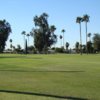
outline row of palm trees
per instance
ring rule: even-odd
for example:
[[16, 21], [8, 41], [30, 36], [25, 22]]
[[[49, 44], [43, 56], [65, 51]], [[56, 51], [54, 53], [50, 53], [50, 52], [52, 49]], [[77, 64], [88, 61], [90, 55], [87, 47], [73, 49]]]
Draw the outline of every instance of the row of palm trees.
[[84, 15], [82, 16], [84, 17], [77, 17], [76, 19], [76, 23], [79, 23], [80, 33], [80, 44], [81, 56], [82, 54], [82, 40], [81, 27], [81, 22], [85, 22], [86, 34], [86, 51], [88, 55], [87, 44], [87, 39], [88, 35], [87, 30], [87, 24], [89, 21], [90, 16], [86, 14]]
[[[28, 47], [29, 45], [29, 36], [32, 36], [33, 38], [33, 33], [30, 32], [29, 34], [26, 34], [26, 31], [22, 31], [22, 33], [20, 33], [24, 36], [23, 37], [25, 43], [25, 38], [27, 35], [28, 43]], [[65, 45], [64, 37], [65, 29], [63, 29], [60, 31], [64, 34], [59, 36], [59, 37], [61, 40], [61, 48], [62, 46], [62, 38], [63, 40], [63, 48]]]
[[[81, 27], [81, 23], [84, 22], [85, 22], [86, 34], [86, 51], [88, 54], [87, 47], [87, 37], [90, 37], [91, 35], [91, 33], [88, 34], [87, 31], [87, 24], [89, 21], [89, 19], [90, 15], [89, 17], [86, 13], [85, 15], [82, 16], [84, 17], [77, 17], [76, 19], [76, 23], [79, 23], [80, 33], [80, 45], [81, 55], [82, 53], [82, 40]], [[64, 38], [65, 29], [63, 29], [60, 31], [64, 34], [59, 36], [59, 37], [61, 40], [61, 47], [62, 45], [62, 38], [63, 40], [63, 48], [65, 44], [64, 41], [65, 43]], [[23, 35], [24, 40], [25, 42], [25, 36], [27, 36], [28, 42], [28, 46], [29, 44], [29, 35], [30, 37], [31, 33], [30, 34], [26, 34], [25, 30], [24, 32], [23, 30], [21, 34]]]

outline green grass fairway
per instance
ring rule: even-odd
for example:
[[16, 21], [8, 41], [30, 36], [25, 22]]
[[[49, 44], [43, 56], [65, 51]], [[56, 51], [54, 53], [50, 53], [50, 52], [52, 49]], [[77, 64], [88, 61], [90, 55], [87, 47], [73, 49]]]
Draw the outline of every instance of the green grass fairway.
[[69, 54], [71, 55], [63, 54], [57, 54], [51, 55], [53, 54], [47, 55], [24, 55], [4, 54], [0, 54], [0, 100], [88, 100], [86, 99], [93, 100], [100, 100], [100, 55], [79, 55]]

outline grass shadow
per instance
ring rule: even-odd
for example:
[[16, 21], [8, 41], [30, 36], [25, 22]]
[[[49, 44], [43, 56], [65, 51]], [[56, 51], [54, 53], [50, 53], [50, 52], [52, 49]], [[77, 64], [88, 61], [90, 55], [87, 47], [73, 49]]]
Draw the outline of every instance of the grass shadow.
[[31, 57], [25, 56], [21, 55], [23, 56], [0, 56], [0, 58], [27, 58], [38, 59], [42, 59], [42, 57]]
[[41, 93], [29, 92], [16, 91], [12, 90], [0, 90], [0, 92], [7, 93], [21, 94], [30, 95], [41, 96], [54, 98], [63, 99], [76, 100], [89, 100], [85, 98], [72, 97], [70, 96], [62, 96], [50, 94]]
[[0, 59], [7, 58], [13, 59], [14, 58], [18, 58], [31, 59], [42, 59], [42, 57], [34, 57], [22, 56], [0, 56]]
[[82, 70], [78, 71], [66, 71], [60, 70], [62, 71], [58, 70], [53, 70], [55, 71], [51, 70], [50, 71], [48, 70], [0, 70], [0, 71], [9, 72], [42, 72], [40, 73], [45, 72], [45, 73], [52, 72], [56, 72], [69, 73], [75, 73], [86, 72], [84, 71], [80, 71]]
[[25, 58], [27, 56], [0, 56], [0, 58]]

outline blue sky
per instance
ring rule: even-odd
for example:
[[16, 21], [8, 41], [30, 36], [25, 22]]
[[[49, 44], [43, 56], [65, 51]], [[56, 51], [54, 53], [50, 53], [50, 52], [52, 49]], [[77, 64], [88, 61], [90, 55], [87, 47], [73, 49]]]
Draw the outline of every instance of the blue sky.
[[[55, 32], [58, 36], [61, 34], [61, 30], [64, 29], [66, 30], [65, 35], [65, 41], [69, 42], [71, 48], [75, 46], [76, 41], [79, 41], [79, 26], [80, 25], [76, 24], [76, 17], [79, 16], [83, 16], [84, 14], [88, 14], [90, 17], [90, 21], [88, 24], [88, 32], [90, 32], [93, 34], [98, 32], [99, 34], [100, 32], [100, 19], [99, 21], [100, 15], [100, 10], [99, 12], [100, 6], [100, 0], [0, 0], [0, 20], [5, 19], [11, 24], [12, 32], [9, 37], [9, 39], [12, 38], [13, 39], [13, 43], [16, 47], [17, 44], [20, 44], [23, 48], [24, 40], [23, 42], [23, 37], [21, 34], [21, 33], [24, 29], [28, 34], [34, 26], [33, 19], [34, 16], [36, 15], [40, 15], [44, 12], [46, 12], [49, 16], [48, 21], [50, 25], [55, 25], [57, 29]], [[83, 22], [82, 24], [82, 38], [84, 44], [85, 42], [85, 26]], [[58, 37], [58, 42], [57, 42], [56, 46], [60, 46], [61, 43], [60, 42]], [[30, 38], [30, 46], [33, 43], [32, 38]], [[9, 40], [7, 41], [7, 47], [5, 48], [9, 48]]]

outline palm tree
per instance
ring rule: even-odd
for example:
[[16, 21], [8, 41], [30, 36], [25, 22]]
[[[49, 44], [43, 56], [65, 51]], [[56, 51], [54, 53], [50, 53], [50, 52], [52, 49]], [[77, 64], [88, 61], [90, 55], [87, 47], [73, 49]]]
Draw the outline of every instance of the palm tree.
[[82, 18], [81, 17], [77, 17], [76, 19], [76, 23], [79, 23], [80, 31], [80, 46], [81, 56], [82, 54], [82, 39], [81, 30], [81, 26]]
[[61, 32], [63, 33], [63, 48], [64, 46], [64, 36], [65, 30], [63, 28]]
[[70, 43], [66, 42], [66, 50], [68, 51], [69, 44]]
[[85, 22], [86, 32], [86, 51], [88, 55], [87, 46], [87, 35], [88, 37], [87, 30], [87, 23], [89, 22], [89, 18], [90, 16], [86, 14], [84, 15], [83, 16], [83, 20], [81, 20]]
[[34, 33], [35, 29], [33, 27], [31, 31], [30, 30], [30, 35], [33, 39], [33, 48], [34, 46], [34, 35], [35, 31]]
[[61, 34], [59, 37], [61, 40], [61, 48], [62, 46], [62, 38], [63, 38]]
[[13, 48], [12, 43], [12, 39], [9, 40], [10, 44], [11, 52], [12, 50], [12, 46]]
[[89, 41], [91, 41], [91, 33], [88, 33]]
[[24, 31], [23, 30], [21, 34], [23, 35], [24, 43], [25, 46], [25, 38], [26, 32]]
[[25, 41], [26, 31], [22, 31], [21, 35], [22, 33], [23, 36], [24, 42], [23, 46], [24, 45], [25, 48]]
[[28, 51], [27, 48], [28, 50], [27, 45], [27, 38], [25, 41], [25, 54], [29, 53], [28, 52]]
[[27, 36], [28, 40], [28, 47], [29, 45], [29, 38], [30, 34], [25, 35]]
[[79, 53], [79, 44], [80, 46], [79, 42], [76, 42], [75, 47], [77, 53]]

